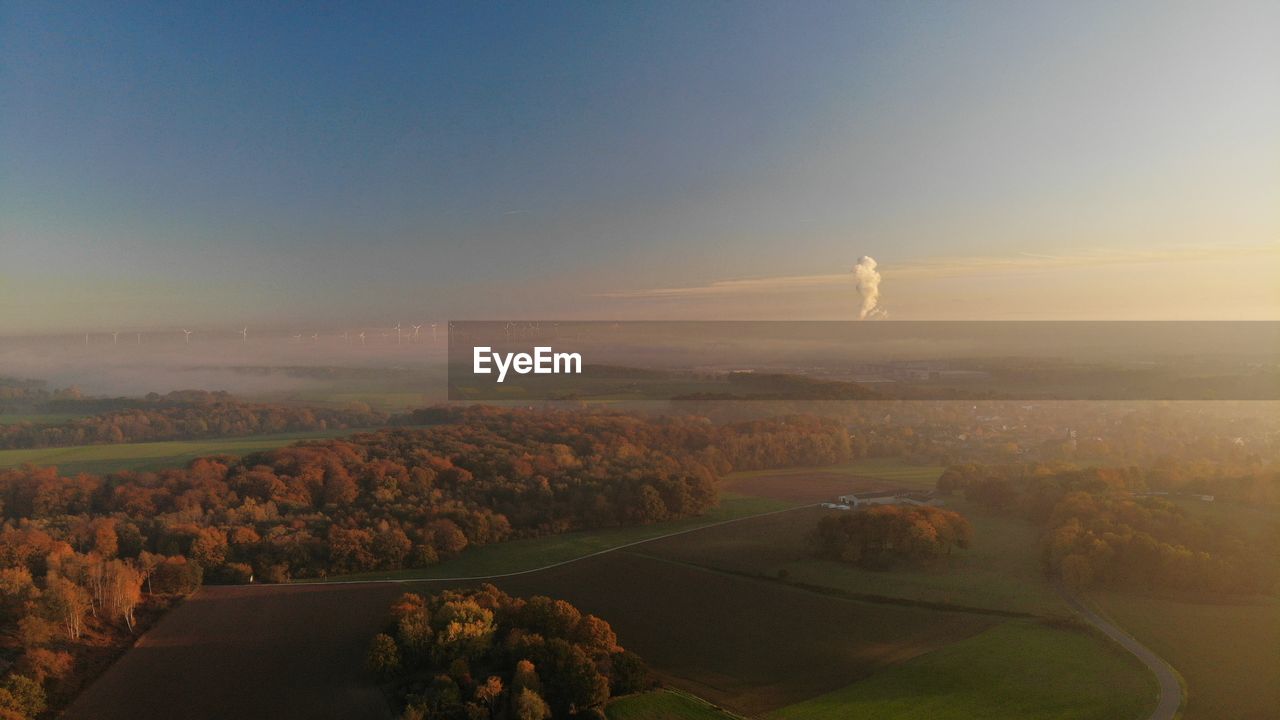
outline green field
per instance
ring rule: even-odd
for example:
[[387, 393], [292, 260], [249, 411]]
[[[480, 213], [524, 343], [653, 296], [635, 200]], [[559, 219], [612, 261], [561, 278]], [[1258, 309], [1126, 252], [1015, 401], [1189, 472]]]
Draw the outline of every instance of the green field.
[[383, 389], [331, 391], [319, 389], [310, 389], [284, 395], [284, 400], [315, 406], [342, 408], [354, 403], [363, 403], [375, 410], [391, 413], [401, 413], [426, 406], [439, 399], [426, 392], [415, 392]]
[[1029, 621], [1009, 621], [978, 635], [881, 671], [843, 689], [777, 710], [767, 716], [770, 720], [874, 718], [878, 720], [947, 720], [952, 718], [1087, 720], [1124, 720], [1141, 718], [1155, 706], [1155, 680], [1129, 655], [1086, 632], [1057, 629]]
[[741, 716], [726, 712], [707, 702], [682, 692], [663, 689], [636, 695], [626, 696], [610, 702], [606, 708], [606, 716], [611, 720], [734, 720]]
[[1044, 575], [1040, 557], [1040, 530], [1022, 519], [986, 514], [962, 500], [949, 498], [947, 508], [958, 511], [969, 520], [974, 532], [973, 542], [970, 548], [926, 566], [901, 566], [887, 572], [862, 569], [835, 561], [801, 558], [784, 566], [793, 580], [829, 586], [843, 590], [1044, 615], [1065, 615], [1070, 611]]
[[[773, 577], [783, 574], [792, 581], [835, 589], [842, 592], [1044, 615], [1066, 615], [1069, 610], [1044, 576], [1040, 561], [1040, 529], [1021, 519], [990, 514], [956, 496], [945, 498], [946, 508], [961, 512], [974, 528], [973, 546], [927, 566], [901, 566], [885, 573], [810, 557], [804, 539], [826, 511], [816, 509], [749, 522], [748, 527], [711, 530], [692, 536], [645, 546], [644, 552], [704, 566]], [[731, 474], [725, 483], [735, 490], [778, 498], [833, 499], [845, 474], [851, 480], [869, 478], [900, 486], [932, 488], [942, 468], [877, 459], [839, 466]]]
[[1280, 601], [1274, 598], [1234, 603], [1209, 604], [1119, 592], [1098, 592], [1090, 595], [1097, 606], [1124, 629], [1170, 663], [1183, 677], [1187, 695], [1183, 713], [1184, 720], [1232, 719], [1250, 720], [1275, 717], [1280, 704]]
[[60, 423], [86, 416], [89, 413], [79, 413], [71, 412], [69, 413], [0, 413], [0, 425], [14, 424], [23, 422], [35, 425], [44, 425]]
[[938, 478], [945, 468], [941, 466], [911, 464], [895, 458], [867, 458], [850, 463], [831, 466], [814, 466], [773, 470], [748, 471], [732, 473], [725, 479], [731, 481], [737, 478], [745, 478], [771, 476], [800, 476], [816, 473], [834, 473], [881, 480], [906, 488], [917, 489], [933, 489]]
[[197, 457], [219, 454], [239, 456], [284, 446], [300, 440], [345, 436], [358, 431], [350, 429], [200, 440], [110, 444], [51, 448], [0, 450], [0, 468], [18, 466], [23, 464], [56, 465], [64, 475], [81, 472], [104, 473], [125, 470], [151, 470], [180, 466]]
[[574, 532], [529, 539], [510, 541], [467, 549], [456, 557], [431, 567], [330, 577], [326, 581], [372, 580], [404, 580], [486, 576], [525, 571], [571, 560], [632, 543], [739, 518], [743, 518], [788, 508], [789, 504], [769, 499], [724, 495], [717, 506], [706, 515], [647, 525]]

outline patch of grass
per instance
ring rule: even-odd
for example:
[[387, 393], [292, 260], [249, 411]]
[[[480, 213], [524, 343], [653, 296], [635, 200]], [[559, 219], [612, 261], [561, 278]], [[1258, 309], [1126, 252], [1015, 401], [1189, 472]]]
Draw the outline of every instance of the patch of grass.
[[240, 456], [284, 446], [300, 440], [336, 437], [352, 434], [359, 430], [348, 429], [228, 438], [92, 445], [51, 448], [0, 450], [0, 468], [17, 466], [28, 463], [42, 466], [56, 465], [63, 474], [73, 474], [78, 472], [105, 473], [123, 470], [152, 470], [183, 465], [196, 457], [223, 454]]
[[70, 412], [66, 413], [0, 413], [0, 425], [14, 424], [26, 422], [35, 425], [45, 425], [61, 423], [71, 420], [87, 416], [89, 413], [81, 413]]
[[735, 572], [785, 578], [796, 583], [830, 588], [854, 595], [869, 595], [1033, 614], [1062, 615], [1069, 611], [1044, 576], [1040, 564], [1039, 530], [1023, 520], [983, 514], [959, 500], [947, 506], [964, 514], [975, 528], [972, 547], [922, 567], [905, 564], [886, 571], [867, 570], [843, 563], [810, 557], [805, 538], [821, 517], [832, 512], [816, 508], [762, 518], [643, 546], [646, 554]]
[[1280, 705], [1280, 599], [1269, 598], [1218, 604], [1180, 600], [1123, 592], [1098, 592], [1090, 594], [1097, 606], [1121, 627], [1171, 664], [1184, 678], [1187, 695], [1182, 715], [1185, 720], [1224, 718], [1243, 720], [1274, 718]]
[[1156, 682], [1135, 659], [1091, 634], [1054, 628], [1028, 621], [1009, 621], [980, 634], [888, 668], [837, 691], [777, 710], [767, 716], [770, 720], [870, 718], [881, 720], [945, 720], [953, 718], [1088, 720], [1119, 720], [1143, 718], [1155, 705]]
[[[644, 552], [705, 566], [775, 577], [782, 573], [795, 582], [830, 588], [855, 595], [871, 595], [1035, 614], [1066, 615], [1068, 608], [1046, 580], [1040, 564], [1040, 529], [1020, 519], [988, 514], [958, 496], [945, 498], [946, 507], [964, 514], [974, 528], [973, 547], [926, 566], [901, 566], [889, 571], [872, 571], [809, 556], [804, 539], [825, 511], [815, 510], [752, 521], [749, 526], [713, 530], [680, 540], [647, 546]], [[897, 459], [872, 458], [844, 465], [734, 473], [726, 477], [725, 485], [736, 491], [783, 498], [829, 499], [868, 483], [932, 490], [943, 467], [908, 464]]]
[[903, 565], [888, 571], [866, 570], [842, 563], [806, 557], [786, 566], [794, 580], [824, 585], [850, 591], [1049, 615], [1067, 614], [1068, 608], [1045, 577], [1041, 563], [1041, 530], [1023, 519], [986, 514], [962, 500], [948, 500], [947, 509], [958, 511], [969, 520], [974, 532], [971, 547], [931, 564], [921, 566]]
[[763, 498], [724, 495], [718, 505], [705, 515], [648, 525], [573, 532], [469, 548], [459, 555], [432, 567], [385, 572], [377, 572], [329, 577], [326, 581], [371, 580], [403, 580], [485, 576], [524, 571], [574, 559], [631, 543], [735, 519], [786, 509], [791, 504]]
[[945, 468], [941, 466], [912, 464], [897, 458], [866, 458], [848, 464], [791, 468], [776, 470], [762, 470], [731, 473], [726, 479], [772, 476], [792, 476], [818, 473], [827, 474], [840, 474], [881, 480], [908, 488], [917, 489], [933, 489], [938, 478]]
[[376, 410], [392, 413], [400, 413], [430, 405], [431, 399], [427, 393], [392, 390], [344, 391], [328, 391], [316, 389], [291, 394], [289, 398], [311, 405], [338, 407], [344, 407], [354, 402], [363, 403]]
[[668, 689], [663, 689], [619, 698], [609, 703], [606, 709], [606, 716], [611, 720], [734, 720], [741, 716], [728, 713], [709, 703], [693, 696]]

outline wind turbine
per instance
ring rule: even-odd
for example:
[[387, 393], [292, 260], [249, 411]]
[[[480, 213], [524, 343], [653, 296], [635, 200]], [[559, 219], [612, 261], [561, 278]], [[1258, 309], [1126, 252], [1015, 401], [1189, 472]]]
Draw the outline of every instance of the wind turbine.
[[397, 322], [393, 329], [396, 331], [397, 344], [401, 344], [401, 323]]
[[358, 337], [362, 346], [365, 345], [366, 332], [362, 331], [358, 334]]
[[431, 323], [430, 325], [432, 333], [432, 340], [434, 344], [437, 338], [436, 333], [437, 323]]
[[416, 339], [419, 335], [422, 325], [411, 325], [414, 331], [412, 337]]
[[301, 342], [302, 336], [299, 332], [298, 334], [295, 334], [291, 337], [296, 341]]
[[141, 341], [141, 333], [139, 332], [137, 333], [136, 334], [136, 343], [140, 345]]
[[119, 332], [114, 330], [111, 334], [113, 338], [113, 344], [118, 344], [118, 338]]
[[341, 338], [345, 341], [343, 342], [349, 344], [349, 332], [345, 331], [344, 332]]
[[85, 342], [86, 346], [89, 345], [89, 333], [86, 333], [85, 336]]
[[184, 340], [185, 344], [189, 345], [189, 342], [192, 331], [188, 330], [184, 328], [182, 331], [184, 334]]
[[247, 342], [247, 333], [248, 329], [246, 325], [240, 332], [242, 336], [242, 344]]
[[311, 336], [311, 341], [312, 339], [313, 343], [318, 342], [318, 334], [317, 332], [313, 332]]

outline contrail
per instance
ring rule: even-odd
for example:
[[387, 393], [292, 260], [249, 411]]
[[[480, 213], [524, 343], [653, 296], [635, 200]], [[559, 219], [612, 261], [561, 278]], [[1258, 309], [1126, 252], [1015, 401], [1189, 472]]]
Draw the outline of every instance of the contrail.
[[877, 262], [869, 256], [862, 256], [854, 267], [853, 271], [857, 290], [861, 298], [858, 320], [863, 320], [869, 317], [884, 313], [878, 307], [880, 294], [879, 287], [881, 279], [880, 273], [876, 270]]

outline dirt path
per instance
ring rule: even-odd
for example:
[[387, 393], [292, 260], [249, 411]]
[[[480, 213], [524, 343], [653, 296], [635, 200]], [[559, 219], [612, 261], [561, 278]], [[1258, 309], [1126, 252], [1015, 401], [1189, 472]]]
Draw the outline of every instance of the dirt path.
[[1088, 622], [1137, 657], [1157, 678], [1159, 689], [1157, 705], [1148, 720], [1174, 720], [1181, 705], [1182, 691], [1177, 674], [1169, 664], [1119, 627], [1090, 608], [1076, 596], [1060, 586], [1058, 590], [1066, 602]]

